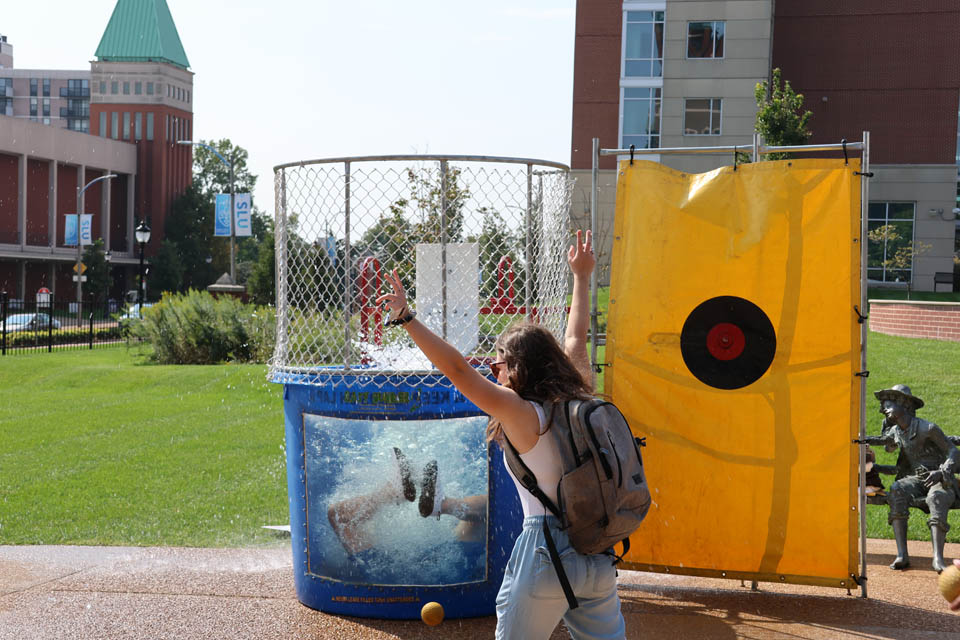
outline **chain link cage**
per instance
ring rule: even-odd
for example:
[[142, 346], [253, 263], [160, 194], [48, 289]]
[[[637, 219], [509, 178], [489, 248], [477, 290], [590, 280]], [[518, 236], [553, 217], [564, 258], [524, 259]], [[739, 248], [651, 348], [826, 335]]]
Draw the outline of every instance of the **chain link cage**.
[[432, 366], [403, 330], [384, 328], [385, 313], [375, 299], [387, 290], [386, 274], [396, 270], [405, 286], [409, 304], [423, 322], [457, 348], [474, 366], [484, 367], [493, 359], [495, 338], [517, 320], [535, 321], [560, 337], [566, 320], [568, 271], [565, 254], [570, 241], [569, 221], [572, 183], [567, 166], [542, 160], [472, 156], [412, 155], [323, 159], [275, 166], [277, 293], [277, 341], [269, 372], [270, 380], [322, 386], [332, 383], [369, 385], [388, 376], [394, 381], [416, 377], [417, 384], [451, 386]]

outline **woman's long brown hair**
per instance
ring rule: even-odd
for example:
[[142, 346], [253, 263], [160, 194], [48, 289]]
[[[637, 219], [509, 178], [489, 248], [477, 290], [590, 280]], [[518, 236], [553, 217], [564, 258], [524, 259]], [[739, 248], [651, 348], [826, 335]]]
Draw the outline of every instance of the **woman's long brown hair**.
[[[498, 356], [506, 363], [509, 373], [506, 386], [525, 399], [540, 403], [563, 401], [578, 398], [589, 398], [592, 391], [576, 367], [567, 356], [554, 336], [546, 329], [540, 325], [525, 322], [513, 325], [504, 331], [497, 340], [495, 346]], [[502, 443], [503, 435], [502, 423], [491, 417], [486, 432], [487, 441]]]

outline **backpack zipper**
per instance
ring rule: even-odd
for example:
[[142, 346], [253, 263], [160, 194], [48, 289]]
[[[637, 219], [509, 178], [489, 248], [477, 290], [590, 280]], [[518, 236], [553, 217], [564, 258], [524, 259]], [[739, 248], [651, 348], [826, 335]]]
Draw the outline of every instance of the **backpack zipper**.
[[608, 431], [607, 435], [612, 447], [615, 459], [616, 459], [618, 468], [618, 487], [622, 487], [622, 478], [623, 478], [621, 462], [614, 443]]
[[[587, 418], [594, 410], [605, 404], [610, 404], [604, 402], [594, 406], [583, 416], [581, 416], [581, 422], [584, 426], [590, 437], [596, 450], [599, 452], [602, 450], [595, 433]], [[599, 458], [605, 472], [607, 479], [612, 479], [612, 469], [605, 456], [601, 455]]]

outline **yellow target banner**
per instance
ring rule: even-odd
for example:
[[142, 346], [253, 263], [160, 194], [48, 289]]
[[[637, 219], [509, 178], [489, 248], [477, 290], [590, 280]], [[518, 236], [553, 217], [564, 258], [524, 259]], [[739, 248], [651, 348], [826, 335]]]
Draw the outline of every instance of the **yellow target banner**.
[[860, 332], [854, 307], [860, 301], [860, 167], [859, 160], [803, 159], [748, 164], [689, 175], [648, 161], [623, 162], [619, 165], [607, 348], [606, 391], [625, 414], [637, 435], [648, 438], [643, 460], [654, 503], [642, 526], [632, 537], [626, 568], [710, 576], [851, 587], [858, 572], [857, 446], [860, 404]]

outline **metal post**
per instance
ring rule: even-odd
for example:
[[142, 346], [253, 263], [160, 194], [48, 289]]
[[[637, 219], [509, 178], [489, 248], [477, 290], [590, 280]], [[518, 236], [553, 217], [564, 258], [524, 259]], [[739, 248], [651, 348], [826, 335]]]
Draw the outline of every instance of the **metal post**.
[[89, 340], [89, 349], [93, 350], [93, 315], [94, 317], [93, 311], [90, 311], [89, 316], [89, 334], [88, 332]]
[[[592, 182], [590, 210], [591, 214], [590, 227], [595, 243], [597, 240], [596, 233], [598, 221], [597, 205], [598, 199], [599, 153], [600, 145], [599, 138], [592, 138]], [[591, 311], [590, 315], [591, 321], [591, 363], [595, 368], [598, 364], [597, 356], [598, 317], [597, 319], [598, 297], [597, 267], [595, 266], [590, 278], [591, 298]], [[599, 254], [599, 250], [595, 250], [595, 254]]]
[[[860, 313], [867, 316], [867, 255], [868, 233], [869, 184], [870, 163], [869, 156], [870, 132], [864, 130], [861, 169], [861, 219], [860, 248]], [[859, 445], [859, 498], [861, 561], [861, 596], [867, 599], [866, 518], [864, 489], [865, 485], [866, 445]], [[866, 377], [860, 376], [860, 387], [859, 438], [862, 442], [866, 436], [865, 406], [866, 402]], [[867, 322], [860, 322], [861, 350], [860, 348], [860, 371], [867, 371]]]
[[532, 228], [533, 222], [532, 181], [532, 165], [527, 163], [527, 193], [526, 226], [525, 259], [526, 263], [524, 291], [524, 298], [525, 314], [527, 321], [534, 321], [532, 298], [533, 298], [533, 284], [535, 273], [535, 261], [533, 253], [533, 232]]
[[235, 277], [235, 181], [234, 168], [235, 152], [231, 158], [229, 165], [230, 195], [230, 276], [232, 284], [237, 284]]
[[347, 160], [344, 164], [344, 196], [345, 240], [344, 273], [344, 317], [345, 333], [344, 356], [344, 368], [348, 370], [353, 359], [351, 325], [352, 305], [353, 299], [351, 273], [352, 266], [351, 243], [351, 163]]
[[52, 353], [52, 340], [53, 318], [53, 314], [54, 308], [52, 295], [48, 299], [47, 309], [48, 315], [48, 353]]
[[760, 136], [758, 132], [753, 133], [752, 155], [752, 162], [759, 162], [759, 150], [761, 145]]
[[79, 330], [82, 325], [82, 257], [81, 226], [82, 214], [85, 207], [83, 206], [84, 198], [83, 192], [87, 188], [79, 186], [82, 180], [78, 167], [77, 178], [77, 195], [76, 200], [77, 214], [77, 221], [76, 230], [77, 234], [76, 267], [75, 266], [77, 280], [76, 293], [77, 315], [77, 325]]
[[0, 291], [0, 331], [2, 331], [2, 336], [0, 336], [0, 355], [6, 355], [6, 349], [7, 345], [6, 336], [6, 320], [8, 312], [8, 295], [6, 291]]
[[145, 243], [139, 241], [139, 272], [138, 295], [138, 315], [142, 320], [142, 308], [145, 300], [144, 273], [144, 249]]
[[440, 160], [441, 184], [440, 246], [441, 250], [441, 315], [442, 321], [441, 336], [444, 340], [448, 340], [448, 303], [447, 280], [448, 276], [447, 259], [447, 243], [448, 237], [447, 220], [449, 203], [447, 198], [448, 184], [448, 165], [447, 160]]

